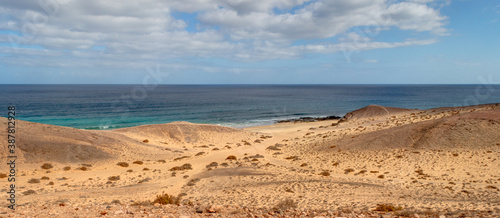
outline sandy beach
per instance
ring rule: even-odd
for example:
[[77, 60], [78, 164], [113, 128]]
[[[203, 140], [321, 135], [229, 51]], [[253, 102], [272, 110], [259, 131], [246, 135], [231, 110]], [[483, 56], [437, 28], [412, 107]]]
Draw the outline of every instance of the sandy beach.
[[[16, 211], [9, 210], [7, 200], [1, 200], [0, 217], [50, 216], [61, 217], [89, 217], [104, 216], [127, 217], [288, 217], [292, 216], [307, 217], [432, 217], [436, 216], [455, 217], [500, 217], [500, 103], [475, 106], [421, 110], [396, 108], [373, 105], [348, 113], [343, 119], [312, 122], [292, 122], [238, 129], [212, 125], [181, 122], [108, 130], [85, 130], [21, 121], [17, 121], [17, 136]], [[8, 199], [8, 187], [7, 142], [3, 139], [0, 145], [1, 169], [0, 182], [1, 198]], [[162, 204], [154, 199], [163, 193], [180, 198], [172, 204]], [[0, 128], [7, 129], [7, 118], [0, 118]], [[6, 132], [2, 131], [1, 139], [6, 138]]]

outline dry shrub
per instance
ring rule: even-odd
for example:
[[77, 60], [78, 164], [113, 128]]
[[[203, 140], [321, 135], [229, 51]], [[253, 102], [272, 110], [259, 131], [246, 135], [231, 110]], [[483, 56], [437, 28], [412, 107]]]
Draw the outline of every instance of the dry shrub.
[[326, 176], [330, 176], [330, 173], [329, 172], [325, 170], [325, 171], [322, 172], [318, 175]]
[[36, 194], [37, 193], [33, 190], [26, 190], [28, 191], [24, 191], [23, 194], [26, 195]]
[[390, 212], [402, 210], [402, 207], [400, 206], [395, 207], [394, 205], [390, 204], [378, 204], [376, 208], [373, 210], [375, 211]]
[[51, 181], [51, 182], [48, 183], [48, 185], [54, 185], [55, 183]]
[[44, 163], [41, 167], [43, 169], [50, 169], [54, 167], [52, 165], [48, 163]]
[[68, 171], [72, 169], [71, 168], [70, 166], [67, 166], [63, 168], [64, 171]]
[[1, 173], [0, 174], [0, 178], [6, 178], [7, 176], [7, 174]]
[[149, 141], [150, 140], [146, 139], [142, 141], [145, 143], [148, 143]]
[[81, 167], [76, 169], [79, 170], [86, 171], [90, 169], [84, 166]]
[[119, 166], [123, 167], [127, 167], [130, 165], [126, 162], [120, 162], [116, 164]]
[[386, 176], [383, 175], [379, 175], [378, 178], [382, 179]]
[[182, 166], [176, 166], [172, 167], [169, 171], [175, 171], [188, 170], [192, 170], [192, 165], [188, 163], [185, 163], [187, 164], [183, 164]]
[[166, 161], [164, 160], [159, 160], [156, 162], [162, 163], [166, 163]]
[[133, 164], [135, 164], [142, 165], [143, 163], [143, 161], [134, 161]]
[[236, 156], [232, 155], [231, 155], [227, 157], [226, 160], [237, 160]]
[[206, 168], [218, 167], [218, 163], [217, 162], [213, 162], [207, 165], [206, 164]]
[[116, 181], [120, 180], [120, 176], [111, 176], [107, 178], [109, 179], [107, 180], [112, 181]]
[[356, 171], [354, 169], [350, 168], [344, 170], [345, 174], [346, 174]]
[[278, 203], [273, 209], [276, 211], [284, 211], [292, 208], [296, 208], [297, 207], [297, 203], [293, 200], [291, 199], [287, 199]]
[[50, 178], [46, 176], [44, 176], [40, 179], [43, 180], [50, 180]]
[[200, 156], [205, 154], [205, 152], [199, 152], [194, 156]]
[[40, 183], [40, 180], [38, 179], [33, 178], [29, 180], [28, 183]]
[[173, 204], [179, 204], [180, 202], [181, 197], [180, 196], [174, 197], [176, 196], [165, 194], [161, 194], [163, 195], [157, 195], [155, 200], [151, 203], [154, 204], [158, 203], [162, 205]]

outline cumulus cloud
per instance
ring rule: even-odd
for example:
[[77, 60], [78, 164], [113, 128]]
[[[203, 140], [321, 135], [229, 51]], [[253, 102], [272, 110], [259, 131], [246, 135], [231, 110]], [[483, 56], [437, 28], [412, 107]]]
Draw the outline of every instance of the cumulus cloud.
[[[188, 57], [225, 58], [240, 61], [250, 61], [297, 58], [309, 53], [328, 53], [431, 44], [436, 42], [438, 37], [450, 34], [446, 27], [447, 17], [441, 15], [438, 7], [432, 7], [433, 1], [425, 0], [396, 1], [384, 0], [336, 0], [273, 0], [265, 1], [243, 0], [178, 0], [162, 1], [146, 0], [142, 1], [124, 0], [120, 1], [100, 0], [53, 0], [43, 1], [27, 0], [25, 1], [1, 1], [0, 10], [0, 43], [9, 44], [11, 48], [1, 47], [0, 53], [18, 55], [10, 55], [2, 61], [25, 63], [18, 57], [45, 57], [48, 61], [52, 56], [62, 55], [90, 60], [95, 60], [99, 64], [115, 64], [119, 67], [134, 61], [158, 61]], [[429, 33], [431, 38], [409, 39], [398, 42], [383, 42], [374, 40], [374, 35], [390, 29]], [[188, 16], [197, 21], [197, 31], [188, 31], [189, 21]], [[352, 28], [370, 27], [372, 31], [368, 34], [355, 33]], [[311, 41], [317, 39], [332, 39], [327, 43], [319, 44]], [[294, 43], [301, 40], [307, 42], [300, 45]], [[178, 12], [182, 12], [184, 16], [173, 16]], [[69, 57], [60, 61], [70, 61]]]

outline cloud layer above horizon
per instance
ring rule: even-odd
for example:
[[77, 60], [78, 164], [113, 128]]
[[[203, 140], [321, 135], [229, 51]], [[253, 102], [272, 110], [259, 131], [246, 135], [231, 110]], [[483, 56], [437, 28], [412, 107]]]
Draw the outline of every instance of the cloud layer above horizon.
[[[57, 0], [42, 1], [29, 0], [25, 1], [3, 1], [0, 5], [0, 42], [4, 64], [9, 65], [47, 67], [139, 67], [153, 63], [165, 63], [180, 69], [192, 67], [190, 62], [182, 59], [224, 60], [234, 63], [252, 63], [271, 60], [293, 60], [316, 54], [342, 53], [347, 59], [351, 52], [387, 48], [435, 44], [441, 38], [450, 34], [451, 30], [447, 28], [448, 18], [440, 13], [441, 8], [448, 5], [450, 1], [416, 0], [401, 1], [393, 0], [270, 0], [265, 1], [243, 0], [180, 0], [158, 1], [149, 0], [139, 1], [128, 0], [116, 1], [94, 0]], [[386, 40], [376, 37], [388, 31], [399, 31], [402, 37]], [[209, 72], [211, 64], [197, 66]], [[369, 60], [365, 62], [374, 64], [377, 60]]]

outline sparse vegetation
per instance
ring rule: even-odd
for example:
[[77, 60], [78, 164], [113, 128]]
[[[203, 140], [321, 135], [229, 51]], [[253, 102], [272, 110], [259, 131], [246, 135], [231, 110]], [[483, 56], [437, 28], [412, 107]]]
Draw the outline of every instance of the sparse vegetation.
[[326, 170], [324, 170], [324, 171], [320, 173], [320, 175], [325, 176], [330, 176], [330, 173]]
[[345, 174], [346, 174], [356, 171], [354, 169], [350, 168], [344, 170]]
[[155, 200], [151, 203], [154, 204], [158, 203], [162, 205], [173, 204], [179, 204], [181, 199], [181, 197], [180, 196], [174, 197], [176, 196], [165, 194], [161, 194], [163, 195], [157, 195]]
[[276, 146], [269, 146], [265, 149], [270, 150], [274, 150], [278, 151], [282, 149], [278, 148], [278, 146], [274, 145]]
[[46, 176], [44, 176], [40, 179], [43, 180], [50, 180], [50, 178]]
[[112, 181], [116, 181], [120, 180], [120, 176], [111, 176], [107, 178], [109, 179], [107, 180]]
[[150, 141], [148, 139], [144, 139], [143, 141], [144, 143], [148, 143]]
[[123, 167], [127, 167], [130, 165], [126, 162], [120, 162], [116, 164], [119, 166]]
[[168, 171], [177, 171], [188, 170], [192, 170], [192, 165], [188, 163], [184, 164], [181, 166], [177, 166], [173, 167]]
[[376, 208], [375, 207], [374, 211], [389, 212], [392, 212], [402, 210], [402, 207], [400, 206], [395, 207], [394, 205], [390, 204], [378, 204]]
[[26, 195], [36, 194], [37, 193], [33, 190], [26, 190], [28, 191], [24, 191], [23, 194]]
[[51, 181], [51, 182], [48, 183], [48, 185], [54, 185], [55, 183]]
[[378, 178], [383, 179], [385, 176], [382, 174], [378, 176]]
[[227, 157], [226, 160], [237, 160], [236, 156], [232, 155], [231, 155]]
[[500, 190], [495, 186], [490, 185], [485, 187], [488, 189], [493, 189]]
[[54, 167], [49, 163], [45, 163], [40, 167], [43, 169], [50, 169]]
[[84, 166], [81, 167], [77, 168], [77, 170], [86, 171], [88, 171], [90, 169]]
[[0, 180], [2, 178], [6, 178], [7, 176], [7, 174], [1, 173], [0, 174]]
[[149, 168], [143, 168], [143, 171], [149, 171]]
[[29, 180], [28, 183], [40, 183], [40, 180], [38, 179], [33, 178]]
[[70, 166], [67, 166], [63, 168], [64, 171], [68, 171], [72, 169], [71, 168]]
[[199, 152], [194, 156], [200, 156], [205, 154], [205, 152]]
[[206, 164], [206, 168], [218, 167], [218, 163], [217, 162], [213, 162], [207, 165]]
[[139, 161], [134, 161], [133, 164], [135, 164], [142, 165], [143, 163], [143, 161], [141, 161], [137, 160]]
[[157, 160], [157, 162], [162, 163], [166, 163], [166, 161], [164, 160]]

